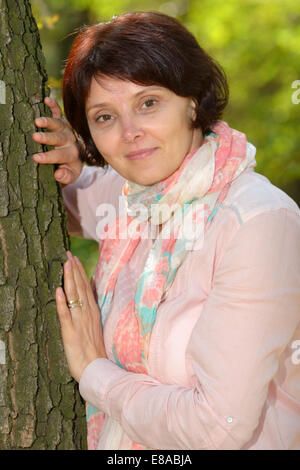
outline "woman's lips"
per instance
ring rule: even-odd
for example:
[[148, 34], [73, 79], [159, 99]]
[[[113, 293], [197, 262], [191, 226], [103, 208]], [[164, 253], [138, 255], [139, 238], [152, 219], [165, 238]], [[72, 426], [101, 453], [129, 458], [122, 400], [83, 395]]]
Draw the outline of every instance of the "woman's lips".
[[144, 149], [139, 151], [133, 152], [130, 153], [126, 155], [126, 158], [128, 158], [131, 160], [142, 159], [147, 157], [151, 155], [157, 148], [152, 148], [150, 149]]

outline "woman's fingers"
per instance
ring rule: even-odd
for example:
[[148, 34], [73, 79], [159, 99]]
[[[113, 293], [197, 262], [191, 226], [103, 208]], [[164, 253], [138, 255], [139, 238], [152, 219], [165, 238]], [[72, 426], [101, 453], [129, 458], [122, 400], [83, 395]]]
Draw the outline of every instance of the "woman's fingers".
[[54, 99], [47, 97], [44, 100], [45, 104], [50, 108], [53, 118], [61, 119], [62, 117], [62, 113], [61, 109], [58, 104]]
[[54, 149], [49, 151], [41, 153], [35, 154], [33, 156], [34, 160], [38, 163], [49, 164], [59, 164], [68, 163], [68, 158], [71, 163], [72, 159], [72, 152], [67, 153], [64, 149]]
[[71, 171], [66, 167], [61, 166], [59, 169], [54, 172], [54, 178], [60, 183], [64, 185], [72, 184], [76, 179], [76, 178], [73, 172]]
[[67, 148], [60, 148], [55, 149], [45, 152], [33, 155], [34, 162], [41, 164], [58, 164], [61, 166], [55, 171], [54, 176], [59, 183], [68, 185], [74, 183], [81, 173], [83, 165], [81, 161], [78, 157], [78, 147], [74, 145]]
[[62, 147], [70, 145], [74, 143], [75, 143], [76, 139], [74, 135], [74, 134], [69, 133], [71, 134], [67, 136], [64, 132], [36, 132], [32, 134], [32, 138], [37, 142], [46, 145], [50, 145], [56, 147]]
[[61, 119], [46, 117], [42, 116], [44, 117], [39, 117], [35, 119], [35, 124], [39, 127], [46, 128], [52, 131], [62, 131], [67, 127], [71, 130], [70, 126], [69, 125], [66, 121], [61, 118]]
[[72, 256], [71, 252], [67, 251], [67, 254], [69, 262], [71, 262], [73, 272], [73, 276], [74, 280], [77, 290], [79, 298], [83, 301], [84, 305], [84, 308], [85, 306], [88, 313], [89, 311], [90, 305], [87, 293], [89, 285], [85, 283], [85, 277], [87, 280], [86, 274], [82, 275], [79, 269], [74, 257]]
[[89, 304], [91, 308], [95, 308], [95, 306], [98, 310], [98, 305], [94, 296], [92, 288], [90, 282], [82, 265], [79, 259], [75, 256], [76, 257], [73, 257], [75, 263], [74, 263], [77, 268], [79, 273], [80, 273], [82, 279], [85, 286], [86, 291], [86, 295], [88, 299]]
[[[78, 290], [78, 286], [76, 285], [73, 272], [72, 262], [73, 261], [69, 260], [64, 264], [64, 290], [68, 301], [74, 300], [78, 301], [80, 297], [82, 301], [85, 301], [80, 296], [80, 294]], [[77, 306], [79, 307], [74, 307], [72, 308], [72, 312], [77, 313], [77, 309], [81, 311], [81, 307]]]
[[66, 295], [68, 300], [77, 300], [81, 299], [82, 303], [83, 303], [82, 307], [74, 307], [75, 312], [77, 313], [77, 309], [81, 309], [85, 310], [85, 314], [89, 312], [89, 302], [86, 293], [86, 287], [77, 268], [70, 252], [68, 252], [68, 261], [64, 265], [64, 287]]
[[[64, 292], [60, 286], [56, 290], [56, 299], [57, 309], [61, 326], [61, 330], [65, 353], [71, 375], [79, 382], [83, 371], [89, 363], [100, 357], [107, 358], [102, 332], [100, 314], [95, 315], [96, 309], [90, 308], [87, 297], [86, 274], [82, 274], [71, 253], [67, 251], [68, 260], [64, 265]], [[67, 306], [67, 301], [73, 300], [77, 301], [82, 299], [82, 306], [71, 308]]]
[[79, 271], [84, 282], [86, 287], [90, 286], [90, 283], [88, 279], [85, 271], [84, 268], [80, 262], [79, 258], [75, 256], [74, 256], [68, 251], [67, 250], [67, 255], [70, 259], [71, 255], [73, 259], [76, 267]]
[[56, 101], [50, 98], [45, 98], [45, 102], [52, 112], [52, 118], [48, 117], [40, 117], [35, 119], [35, 126], [50, 130], [47, 132], [36, 132], [32, 134], [32, 139], [40, 144], [52, 146], [54, 149], [44, 152], [40, 152], [33, 155], [33, 159], [40, 164], [55, 164], [61, 166], [54, 174], [55, 179], [62, 184], [66, 185], [74, 183], [81, 173], [83, 164], [80, 158], [80, 144], [75, 135], [71, 127], [67, 121], [63, 120], [61, 110]]
[[62, 329], [66, 328], [70, 326], [72, 321], [70, 311], [68, 307], [66, 302], [67, 302], [63, 289], [59, 286], [56, 290], [56, 301], [57, 309]]
[[61, 111], [57, 103], [53, 100], [49, 99], [52, 104], [53, 101], [53, 106], [51, 104], [52, 118], [48, 117], [39, 117], [35, 119], [36, 126], [45, 129], [47, 129], [52, 132], [36, 132], [32, 134], [33, 140], [37, 141], [36, 142], [57, 147], [69, 146], [75, 143], [77, 139], [73, 132], [71, 127], [67, 121], [63, 119]]
[[79, 152], [77, 145], [73, 145], [67, 148], [57, 148], [44, 152], [37, 153], [33, 155], [34, 160], [39, 163], [56, 164], [60, 164], [67, 163], [65, 164], [81, 163], [82, 167], [82, 162], [80, 161], [78, 156]]
[[97, 311], [97, 315], [100, 315], [99, 308], [97, 303], [89, 280], [86, 274], [85, 270], [80, 261], [77, 257], [72, 255], [71, 252], [67, 251], [67, 256], [70, 261], [72, 258], [73, 266], [74, 279], [77, 286], [79, 286], [80, 291], [80, 295], [86, 295], [85, 296], [88, 302], [89, 306], [92, 311]]

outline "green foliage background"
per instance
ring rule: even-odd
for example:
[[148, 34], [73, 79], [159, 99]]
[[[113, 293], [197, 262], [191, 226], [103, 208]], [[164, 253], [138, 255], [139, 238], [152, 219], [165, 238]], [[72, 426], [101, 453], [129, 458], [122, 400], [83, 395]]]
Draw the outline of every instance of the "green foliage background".
[[[153, 0], [32, 0], [33, 11], [39, 26], [43, 48], [46, 58], [52, 96], [61, 100], [60, 86], [65, 61], [73, 39], [72, 33], [80, 26], [110, 20], [112, 16], [128, 11], [139, 10], [153, 10], [163, 12], [179, 19], [197, 38], [201, 46], [221, 64], [227, 74], [230, 91], [230, 103], [223, 117], [232, 127], [246, 133], [248, 140], [256, 146], [257, 172], [265, 175], [274, 184], [286, 192], [300, 205], [300, 134], [299, 130], [300, 118], [300, 0], [174, 0], [168, 2]], [[97, 259], [97, 243], [72, 238], [71, 250], [80, 257], [90, 277]]]

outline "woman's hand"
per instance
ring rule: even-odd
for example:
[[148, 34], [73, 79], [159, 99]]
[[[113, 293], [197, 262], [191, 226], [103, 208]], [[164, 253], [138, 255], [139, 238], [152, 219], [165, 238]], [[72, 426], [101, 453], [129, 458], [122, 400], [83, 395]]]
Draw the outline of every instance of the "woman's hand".
[[83, 165], [79, 157], [79, 143], [75, 136], [71, 127], [62, 117], [61, 109], [55, 100], [48, 97], [43, 101], [50, 109], [52, 113], [52, 118], [48, 117], [35, 118], [35, 123], [38, 127], [47, 128], [53, 132], [37, 132], [32, 134], [32, 139], [41, 144], [54, 146], [55, 148], [47, 152], [36, 154], [33, 157], [36, 162], [42, 164], [59, 164], [59, 168], [55, 171], [54, 176], [57, 181], [64, 185], [72, 183], [78, 178], [81, 172]]
[[[61, 326], [63, 344], [67, 361], [71, 375], [78, 383], [86, 366], [95, 359], [100, 358], [107, 358], [103, 338], [100, 312], [90, 284], [82, 265], [77, 257], [73, 257], [71, 253], [67, 251], [68, 260], [64, 265], [64, 284], [65, 294], [61, 287], [56, 288], [56, 299], [57, 309]], [[77, 306], [72, 308], [68, 308], [67, 301], [78, 300], [79, 298], [82, 302], [82, 306]]]

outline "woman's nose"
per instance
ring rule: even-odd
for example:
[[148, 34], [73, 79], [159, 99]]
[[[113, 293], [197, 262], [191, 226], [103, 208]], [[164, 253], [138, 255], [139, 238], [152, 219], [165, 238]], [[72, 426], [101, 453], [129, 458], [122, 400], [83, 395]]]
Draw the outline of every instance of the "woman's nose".
[[140, 125], [137, 119], [129, 119], [127, 118], [122, 121], [122, 137], [124, 141], [129, 142], [133, 142], [139, 138], [140, 137], [144, 135], [144, 132]]

